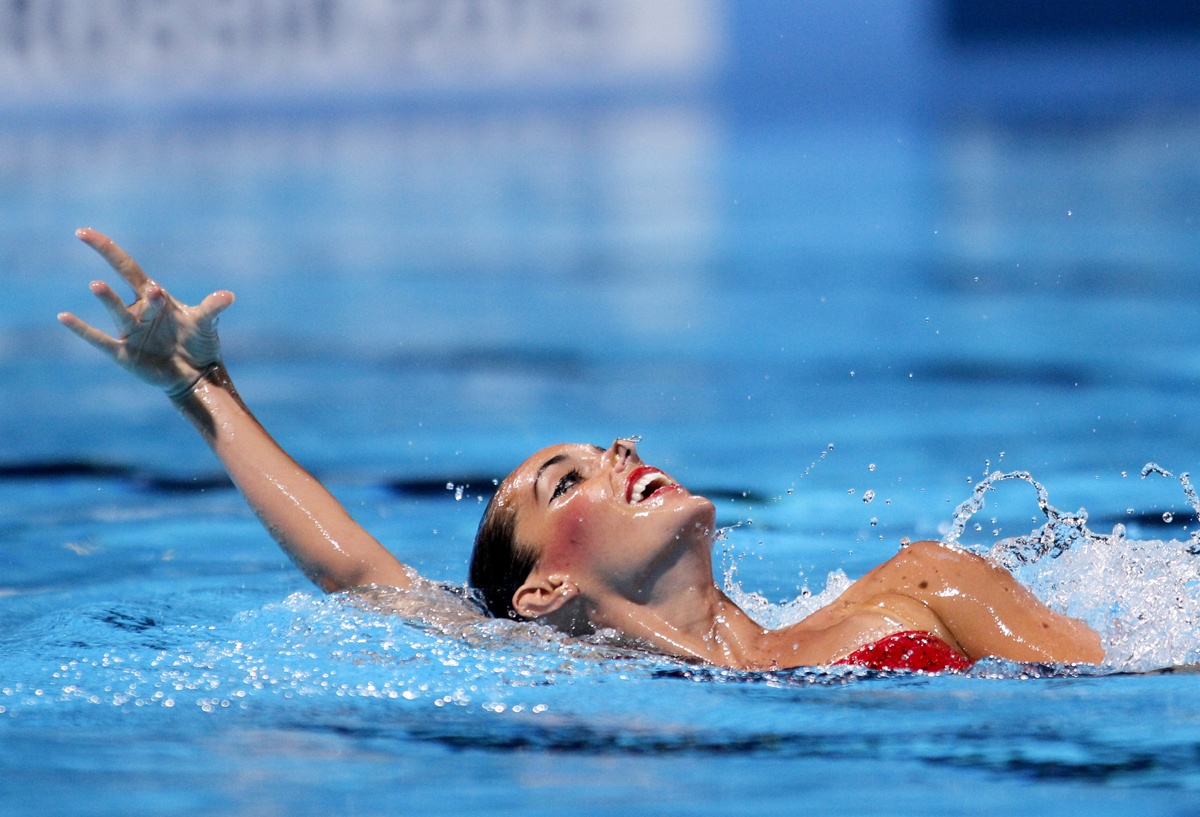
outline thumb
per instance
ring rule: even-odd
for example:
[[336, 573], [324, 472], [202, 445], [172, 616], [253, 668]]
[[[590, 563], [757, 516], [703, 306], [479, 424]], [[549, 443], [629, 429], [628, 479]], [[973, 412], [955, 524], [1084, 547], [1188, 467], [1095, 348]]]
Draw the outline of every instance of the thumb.
[[235, 296], [232, 292], [225, 290], [219, 290], [205, 297], [198, 306], [199, 313], [198, 317], [203, 320], [210, 320], [214, 319], [234, 302]]

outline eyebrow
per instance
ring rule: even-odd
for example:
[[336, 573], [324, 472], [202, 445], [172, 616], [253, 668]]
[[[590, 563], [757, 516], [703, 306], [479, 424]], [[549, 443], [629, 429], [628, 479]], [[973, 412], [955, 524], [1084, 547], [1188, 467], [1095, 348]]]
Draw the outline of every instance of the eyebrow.
[[[553, 456], [541, 465], [536, 474], [533, 486], [533, 492], [536, 500], [540, 503], [540, 498], [538, 489], [538, 485], [543, 474], [548, 468], [560, 462], [570, 459], [570, 455], [565, 453]], [[597, 453], [603, 454], [607, 451], [604, 447], [590, 443], [590, 447], [594, 449]]]
[[538, 485], [543, 474], [548, 468], [555, 464], [570, 458], [567, 454], [558, 454], [549, 459], [538, 469], [533, 486], [533, 491], [536, 499], [540, 502], [540, 498], [538, 490]]

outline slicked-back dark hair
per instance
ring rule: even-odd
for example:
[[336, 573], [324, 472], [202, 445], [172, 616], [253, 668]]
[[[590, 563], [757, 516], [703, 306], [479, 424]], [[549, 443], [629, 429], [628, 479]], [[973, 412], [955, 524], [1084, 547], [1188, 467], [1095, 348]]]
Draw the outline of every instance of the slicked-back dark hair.
[[525, 581], [537, 563], [537, 555], [533, 549], [515, 541], [516, 511], [511, 505], [499, 499], [500, 491], [496, 492], [487, 505], [477, 531], [469, 568], [468, 584], [479, 592], [489, 613], [496, 618], [523, 619], [513, 608], [513, 597], [516, 591]]

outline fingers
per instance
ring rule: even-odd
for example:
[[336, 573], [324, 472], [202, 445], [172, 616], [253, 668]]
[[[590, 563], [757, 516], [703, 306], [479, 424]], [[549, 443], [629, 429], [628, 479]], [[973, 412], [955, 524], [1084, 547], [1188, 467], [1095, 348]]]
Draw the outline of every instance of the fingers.
[[138, 264], [114, 242], [102, 233], [90, 228], [77, 229], [76, 235], [104, 258], [109, 264], [138, 294], [142, 295], [145, 288], [153, 284], [152, 280], [143, 272]]
[[101, 302], [109, 313], [117, 327], [123, 332], [127, 332], [137, 321], [119, 296], [104, 281], [93, 281], [90, 286], [91, 291]]
[[[126, 338], [141, 325], [151, 325], [147, 331], [156, 331], [154, 326], [160, 318], [170, 313], [175, 315], [175, 321], [198, 321], [204, 331], [212, 331], [217, 317], [235, 301], [234, 294], [226, 290], [215, 291], [194, 308], [177, 302], [167, 291], [147, 276], [136, 262], [107, 236], [91, 228], [83, 228], [77, 231], [77, 236], [106, 260], [110, 265], [136, 292], [137, 298], [133, 304], [126, 305], [117, 293], [104, 281], [92, 281], [91, 289], [113, 319], [122, 338]], [[83, 339], [112, 353], [119, 343], [70, 314], [65, 312], [59, 319]]]
[[115, 355], [120, 347], [120, 342], [88, 324], [69, 312], [62, 312], [57, 317], [61, 323], [78, 336], [96, 348], [110, 355]]

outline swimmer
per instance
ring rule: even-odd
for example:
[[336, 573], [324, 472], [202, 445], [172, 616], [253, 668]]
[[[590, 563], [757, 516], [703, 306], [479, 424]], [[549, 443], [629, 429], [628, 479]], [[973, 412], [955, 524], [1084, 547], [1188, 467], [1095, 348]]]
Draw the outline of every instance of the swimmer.
[[[633, 440], [618, 439], [607, 447], [564, 443], [534, 453], [501, 483], [484, 512], [471, 559], [469, 580], [490, 615], [546, 624], [573, 635], [612, 631], [625, 643], [691, 661], [748, 671], [846, 663], [882, 669], [959, 670], [988, 655], [1023, 662], [1100, 663], [1105, 657], [1099, 636], [1083, 622], [1051, 610], [1003, 569], [973, 554], [935, 542], [915, 542], [852, 584], [839, 598], [796, 624], [777, 630], [763, 629], [718, 588], [713, 578], [712, 549], [716, 532], [714, 503], [690, 492], [663, 471], [642, 462]], [[84, 228], [76, 235], [107, 261], [137, 295], [129, 306], [102, 280], [90, 288], [116, 322], [117, 338], [66, 312], [57, 316], [66, 327], [136, 376], [161, 389], [198, 430], [271, 535], [301, 570], [326, 593], [369, 587], [410, 588], [416, 575], [351, 518], [341, 504], [274, 441], [241, 400], [222, 362], [216, 326], [218, 316], [235, 301], [232, 292], [217, 290], [192, 307], [178, 302], [115, 243], [95, 230]]]

